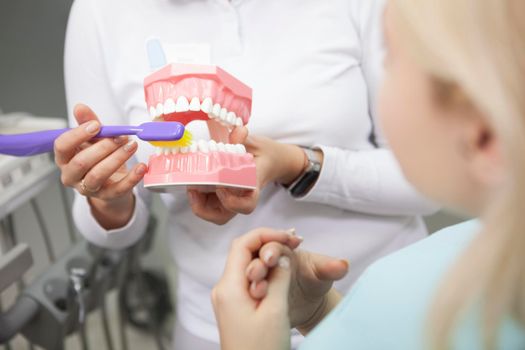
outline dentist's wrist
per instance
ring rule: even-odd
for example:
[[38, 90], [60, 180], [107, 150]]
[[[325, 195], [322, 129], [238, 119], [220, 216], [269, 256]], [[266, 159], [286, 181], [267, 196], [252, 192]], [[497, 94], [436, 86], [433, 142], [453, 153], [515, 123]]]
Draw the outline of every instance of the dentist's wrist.
[[[282, 145], [287, 147], [286, 153], [288, 157], [283, 157], [284, 159], [285, 170], [279, 179], [275, 181], [286, 187], [288, 187], [305, 174], [310, 165], [310, 162], [307, 154], [304, 148], [296, 145], [290, 145]], [[311, 150], [309, 151], [315, 153], [315, 157], [322, 166], [324, 159], [324, 153], [320, 150]], [[283, 154], [285, 153], [283, 150]]]
[[91, 208], [91, 211], [94, 217], [103, 228], [107, 230], [117, 229], [126, 226], [132, 218], [135, 207], [135, 196], [132, 192], [122, 197], [111, 201], [96, 198], [88, 197], [88, 202]]
[[282, 169], [275, 181], [276, 182], [283, 185], [288, 185], [292, 183], [301, 176], [308, 165], [308, 160], [303, 149], [297, 145], [287, 144], [281, 144], [281, 152], [278, 152], [281, 156]]

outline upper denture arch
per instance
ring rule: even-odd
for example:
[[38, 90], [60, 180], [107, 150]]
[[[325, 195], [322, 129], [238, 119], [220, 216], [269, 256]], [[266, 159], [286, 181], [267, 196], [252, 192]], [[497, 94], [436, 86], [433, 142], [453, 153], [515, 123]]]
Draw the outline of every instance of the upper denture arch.
[[165, 120], [176, 120], [184, 124], [188, 123], [194, 120], [201, 120], [214, 119], [225, 126], [241, 126], [247, 124], [251, 115], [252, 90], [247, 86], [217, 66], [181, 64], [170, 64], [146, 77], [144, 84], [145, 96], [151, 118], [161, 118]]

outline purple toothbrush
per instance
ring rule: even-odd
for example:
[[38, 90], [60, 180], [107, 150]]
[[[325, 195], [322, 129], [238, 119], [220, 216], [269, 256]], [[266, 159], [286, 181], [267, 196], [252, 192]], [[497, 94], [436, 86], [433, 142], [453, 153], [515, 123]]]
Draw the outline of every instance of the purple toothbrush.
[[[99, 138], [107, 138], [125, 135], [135, 135], [142, 140], [155, 144], [160, 141], [159, 145], [165, 146], [168, 145], [173, 147], [180, 146], [185, 146], [191, 143], [191, 134], [185, 129], [184, 125], [178, 122], [149, 122], [136, 126], [102, 126], [99, 133], [94, 137]], [[62, 133], [72, 130], [69, 127], [64, 129], [48, 130], [22, 134], [4, 134], [0, 135], [0, 154], [15, 156], [30, 156], [53, 151], [54, 146], [54, 142]]]

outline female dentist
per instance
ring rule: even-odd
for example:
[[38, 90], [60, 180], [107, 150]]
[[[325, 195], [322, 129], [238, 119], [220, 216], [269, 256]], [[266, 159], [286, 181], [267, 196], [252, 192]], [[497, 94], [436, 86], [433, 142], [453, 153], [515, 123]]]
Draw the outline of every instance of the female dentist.
[[[153, 150], [147, 145], [138, 147], [135, 141], [120, 139], [89, 143], [101, 124], [138, 124], [148, 120], [142, 82], [150, 70], [143, 46], [148, 38], [156, 37], [173, 48], [195, 43], [209, 47], [212, 61], [254, 88], [253, 112], [249, 128], [255, 136], [247, 141], [256, 156], [260, 188], [247, 196], [236, 197], [221, 191], [207, 198], [193, 191], [186, 196], [161, 195], [169, 211], [169, 242], [178, 270], [177, 317], [175, 349], [219, 349], [219, 337], [210, 299], [211, 290], [220, 277], [231, 241], [241, 233], [270, 222], [276, 227], [296, 227], [305, 238], [305, 247], [323, 253], [352, 259], [353, 271], [335, 286], [344, 294], [369, 263], [382, 256], [423, 238], [427, 232], [420, 215], [433, 212], [436, 207], [422, 198], [405, 180], [377, 125], [373, 103], [381, 68], [382, 53], [379, 22], [383, 1], [370, 0], [326, 1], [228, 0], [76, 0], [72, 8], [66, 40], [65, 67], [67, 99], [71, 110], [70, 121], [83, 124], [56, 141], [56, 160], [62, 172], [63, 183], [78, 190], [73, 207], [75, 221], [81, 233], [94, 244], [117, 249], [131, 245], [144, 234], [149, 214], [150, 194], [138, 185], [146, 169], [145, 163]], [[280, 184], [288, 185], [300, 181], [301, 185], [292, 197]], [[316, 163], [317, 173], [306, 174], [306, 164]], [[232, 137], [242, 141], [244, 131], [240, 129]], [[296, 145], [315, 147], [316, 151], [305, 151]], [[130, 169], [124, 165], [129, 158], [135, 165]], [[83, 105], [73, 108], [79, 102], [87, 103], [93, 110]], [[239, 212], [252, 215], [234, 215]]]

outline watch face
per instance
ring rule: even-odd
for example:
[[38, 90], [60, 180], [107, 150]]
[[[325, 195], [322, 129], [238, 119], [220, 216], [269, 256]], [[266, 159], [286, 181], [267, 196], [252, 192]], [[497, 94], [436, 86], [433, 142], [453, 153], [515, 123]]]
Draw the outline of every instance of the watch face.
[[313, 186], [319, 177], [322, 166], [320, 161], [314, 151], [310, 149], [304, 149], [307, 156], [309, 162], [308, 167], [305, 171], [300, 177], [294, 185], [289, 188], [289, 191], [292, 196], [297, 198], [305, 195]]

